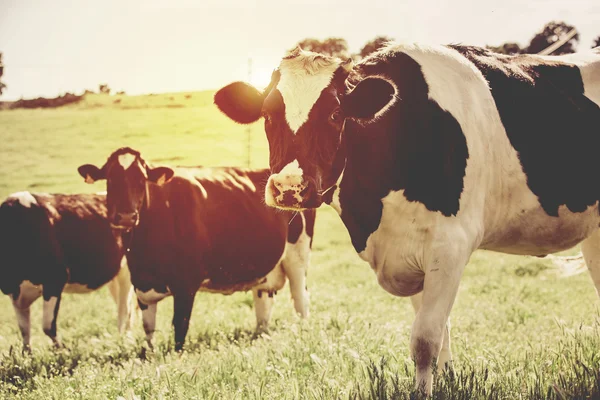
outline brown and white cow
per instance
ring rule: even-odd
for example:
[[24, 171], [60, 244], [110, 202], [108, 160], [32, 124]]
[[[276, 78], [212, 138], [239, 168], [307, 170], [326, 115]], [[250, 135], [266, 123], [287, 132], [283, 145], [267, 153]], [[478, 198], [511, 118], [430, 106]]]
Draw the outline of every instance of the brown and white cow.
[[411, 296], [417, 312], [411, 335], [411, 351], [416, 363], [417, 386], [429, 393], [432, 387], [432, 363], [443, 366], [451, 360], [448, 319], [464, 268], [476, 248], [523, 255], [543, 255], [566, 249], [580, 243], [596, 288], [600, 292], [600, 218], [599, 214], [600, 186], [597, 177], [600, 165], [600, 54], [594, 52], [553, 57], [529, 55], [505, 56], [472, 46], [429, 46], [392, 44], [352, 67], [350, 63], [297, 49], [282, 60], [268, 88], [262, 92], [240, 81], [227, 86], [215, 94], [215, 103], [226, 115], [243, 124], [263, 118], [270, 147], [271, 174], [264, 197], [268, 205], [285, 209], [313, 209], [326, 202], [336, 209], [348, 230], [357, 253], [375, 270], [381, 287], [397, 296]]
[[57, 334], [57, 319], [62, 293], [85, 293], [95, 290], [107, 284], [118, 308], [118, 328], [120, 333], [129, 328], [135, 305], [129, 273], [124, 257], [124, 252], [119, 240], [113, 234], [107, 218], [106, 196], [101, 194], [38, 194], [25, 191], [12, 194], [0, 205], [0, 253], [2, 257], [0, 264], [0, 289], [12, 299], [25, 350], [30, 350], [30, 306], [38, 297], [43, 296], [43, 330], [53, 341], [56, 346], [62, 345]]
[[308, 294], [306, 283], [315, 219], [315, 210], [296, 213], [278, 211], [265, 205], [263, 200], [264, 186], [270, 174], [269, 170], [249, 170], [237, 168], [187, 168], [149, 167], [137, 151], [130, 148], [121, 148], [113, 152], [101, 168], [88, 164], [78, 168], [87, 183], [106, 178], [108, 212], [114, 228], [121, 231], [128, 250], [127, 257], [132, 279], [141, 309], [147, 339], [150, 345], [154, 333], [157, 302], [169, 295], [174, 296], [174, 311], [175, 349], [181, 351], [186, 336], [195, 295], [198, 290], [225, 294], [252, 289], [254, 300], [258, 331], [265, 329], [269, 321], [274, 300], [273, 295], [284, 286], [287, 277], [290, 282], [290, 289], [296, 311], [303, 317], [308, 317]]

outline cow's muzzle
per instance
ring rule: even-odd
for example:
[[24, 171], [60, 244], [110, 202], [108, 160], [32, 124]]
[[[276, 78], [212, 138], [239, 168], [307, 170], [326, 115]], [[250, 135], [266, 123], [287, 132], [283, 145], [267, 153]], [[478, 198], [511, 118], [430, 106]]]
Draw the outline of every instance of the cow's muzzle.
[[316, 185], [313, 179], [304, 179], [301, 175], [281, 174], [272, 174], [268, 180], [265, 192], [265, 201], [267, 205], [281, 209], [292, 210], [300, 210], [319, 207], [321, 203], [320, 196], [317, 195]]
[[132, 212], [130, 213], [116, 213], [111, 224], [111, 228], [117, 230], [121, 230], [128, 231], [130, 230], [139, 224], [139, 214], [136, 212]]

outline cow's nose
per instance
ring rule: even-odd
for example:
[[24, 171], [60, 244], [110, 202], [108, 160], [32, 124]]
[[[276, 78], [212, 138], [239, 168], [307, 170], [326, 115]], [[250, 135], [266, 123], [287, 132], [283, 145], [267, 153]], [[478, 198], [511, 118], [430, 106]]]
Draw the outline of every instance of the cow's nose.
[[131, 213], [117, 213], [114, 218], [113, 223], [114, 227], [120, 227], [129, 228], [133, 227], [137, 225], [139, 216], [137, 212], [133, 212]]
[[299, 206], [302, 202], [302, 198], [301, 194], [305, 188], [301, 177], [295, 177], [291, 180], [289, 176], [284, 176], [272, 175], [268, 181], [266, 189], [265, 198], [266, 204], [275, 207], [286, 207], [294, 208]]
[[297, 192], [293, 190], [286, 190], [283, 194], [280, 203], [282, 206], [286, 206], [290, 207], [299, 203], [299, 200], [301, 201], [301, 199], [302, 198], [298, 199]]
[[302, 190], [304, 188], [304, 184], [302, 175], [279, 173], [281, 174], [274, 175], [272, 179], [275, 187], [277, 189], [281, 192], [284, 192], [288, 190], [293, 190], [298, 189]]

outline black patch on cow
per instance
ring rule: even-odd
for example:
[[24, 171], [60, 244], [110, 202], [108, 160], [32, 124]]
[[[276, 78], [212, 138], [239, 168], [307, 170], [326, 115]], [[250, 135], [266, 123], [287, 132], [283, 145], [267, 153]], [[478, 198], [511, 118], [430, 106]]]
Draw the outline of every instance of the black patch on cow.
[[482, 73], [488, 82], [501, 119], [511, 144], [517, 152], [530, 189], [537, 196], [542, 207], [548, 215], [557, 216], [559, 205], [565, 205], [573, 212], [582, 212], [600, 199], [600, 185], [595, 184], [600, 166], [598, 151], [600, 147], [600, 107], [585, 96], [581, 73], [578, 67], [527, 55], [507, 56], [496, 54], [482, 48], [452, 45], [451, 47], [469, 59]]
[[[290, 220], [288, 230], [288, 237], [287, 241], [292, 244], [295, 244], [298, 240], [303, 230], [306, 230], [306, 234], [311, 238], [311, 246], [314, 233], [314, 227], [316, 210], [312, 209], [308, 210], [300, 211], [297, 213], [290, 213]], [[304, 224], [300, 215], [298, 214], [302, 214], [304, 218]]]
[[298, 240], [301, 234], [304, 227], [302, 218], [300, 217], [299, 213], [290, 212], [290, 219], [288, 231], [288, 237], [287, 239], [288, 243], [295, 244]]
[[[422, 203], [428, 210], [439, 212], [445, 216], [456, 215], [459, 210], [459, 203], [463, 188], [468, 151], [466, 140], [458, 121], [428, 96], [429, 90], [419, 64], [406, 54], [399, 52], [382, 53], [378, 58], [370, 58], [367, 64], [357, 66], [357, 74], [352, 77], [349, 84], [353, 86], [368, 76], [383, 76], [392, 81], [397, 88], [397, 101], [389, 106], [388, 110], [376, 120], [366, 123], [359, 120], [347, 120], [344, 132], [344, 141], [347, 157], [346, 167], [340, 186], [341, 217], [348, 229], [355, 249], [359, 252], [365, 250], [367, 237], [379, 227], [383, 208], [382, 199], [392, 191], [403, 190], [407, 200]], [[389, 93], [385, 85], [379, 85], [380, 95], [389, 99]], [[354, 107], [358, 101], [370, 102], [371, 98], [353, 99]]]

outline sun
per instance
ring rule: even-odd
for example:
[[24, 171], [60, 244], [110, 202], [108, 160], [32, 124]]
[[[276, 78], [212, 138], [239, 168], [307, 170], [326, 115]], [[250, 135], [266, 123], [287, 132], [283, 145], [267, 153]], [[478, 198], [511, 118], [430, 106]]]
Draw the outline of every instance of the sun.
[[274, 67], [265, 65], [258, 65], [254, 64], [251, 70], [249, 83], [259, 89], [264, 89], [269, 85]]

